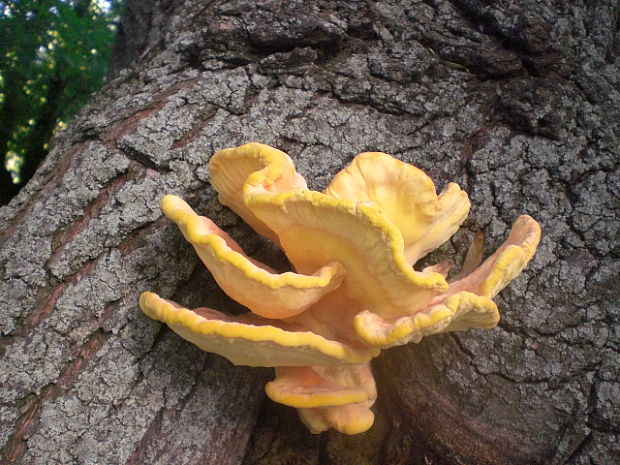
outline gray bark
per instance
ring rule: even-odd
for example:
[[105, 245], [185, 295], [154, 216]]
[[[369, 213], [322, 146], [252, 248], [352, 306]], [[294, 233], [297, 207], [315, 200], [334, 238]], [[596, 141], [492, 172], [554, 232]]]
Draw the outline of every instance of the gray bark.
[[[2, 463], [37, 464], [374, 464], [616, 464], [620, 456], [619, 257], [620, 7], [616, 1], [452, 0], [357, 2], [163, 0], [152, 2], [129, 1], [111, 80], [56, 141], [55, 147], [26, 188], [0, 214], [0, 439]], [[165, 193], [179, 194], [238, 239], [252, 256], [278, 264], [283, 258], [215, 199], [205, 165], [213, 151], [251, 141], [263, 142], [288, 151], [312, 188], [319, 189], [357, 153], [374, 149], [390, 153], [427, 171], [439, 187], [452, 180], [469, 192], [473, 210], [461, 231], [428, 259], [461, 261], [475, 230], [485, 230], [488, 254], [501, 243], [516, 216], [527, 212], [541, 222], [545, 233], [538, 252], [527, 271], [497, 298], [503, 316], [498, 329], [432, 337], [419, 344], [386, 351], [374, 365], [380, 387], [376, 426], [363, 435], [348, 438], [334, 433], [312, 436], [300, 426], [292, 410], [264, 401], [262, 389], [270, 370], [239, 367], [197, 349], [141, 314], [136, 305], [139, 293], [148, 289], [189, 305], [239, 311], [219, 290], [172, 225], [161, 217], [158, 202]]]

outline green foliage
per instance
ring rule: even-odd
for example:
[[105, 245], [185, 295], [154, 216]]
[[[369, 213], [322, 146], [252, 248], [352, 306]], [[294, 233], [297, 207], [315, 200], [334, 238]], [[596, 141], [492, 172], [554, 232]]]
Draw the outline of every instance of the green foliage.
[[[46, 152], [49, 139], [54, 130], [64, 125], [88, 98], [90, 94], [103, 84], [122, 1], [84, 0], [14, 0], [0, 2], [0, 161], [4, 157], [6, 167], [11, 173], [14, 184], [30, 176]], [[4, 177], [0, 176], [0, 183], [9, 179], [3, 171]], [[0, 191], [7, 186], [0, 184]]]

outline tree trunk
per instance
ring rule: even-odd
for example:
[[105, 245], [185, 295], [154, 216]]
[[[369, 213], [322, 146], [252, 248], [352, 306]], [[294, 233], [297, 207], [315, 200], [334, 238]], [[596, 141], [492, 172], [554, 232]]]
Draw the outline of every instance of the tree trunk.
[[[0, 214], [0, 439], [3, 463], [14, 464], [368, 464], [587, 464], [614, 465], [620, 456], [619, 258], [620, 6], [613, 0], [583, 2], [454, 0], [370, 2], [128, 0], [110, 82], [76, 118], [23, 191]], [[319, 189], [357, 153], [371, 150], [388, 152], [425, 170], [441, 186], [456, 181], [471, 195], [472, 211], [463, 228], [433, 256], [461, 261], [475, 229], [484, 229], [489, 253], [502, 241], [516, 216], [527, 212], [543, 224], [544, 237], [530, 268], [497, 298], [503, 317], [497, 329], [432, 337], [422, 343], [385, 351], [374, 365], [379, 391], [376, 426], [362, 435], [348, 438], [333, 432], [312, 437], [299, 423], [293, 411], [264, 400], [262, 388], [271, 371], [237, 366], [201, 351], [141, 314], [136, 305], [139, 293], [148, 289], [188, 305], [237, 310], [195, 258], [174, 227], [162, 217], [157, 203], [165, 193], [179, 194], [234, 236], [254, 257], [270, 259], [274, 251], [217, 202], [205, 166], [213, 151], [250, 141], [264, 142], [289, 152], [313, 189]]]

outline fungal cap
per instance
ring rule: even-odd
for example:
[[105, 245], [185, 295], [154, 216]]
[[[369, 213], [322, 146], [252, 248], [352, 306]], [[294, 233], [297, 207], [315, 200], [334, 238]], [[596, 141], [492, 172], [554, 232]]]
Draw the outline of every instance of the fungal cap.
[[376, 152], [368, 152], [356, 156], [351, 164], [337, 174], [326, 189], [325, 193], [336, 198], [372, 202], [378, 206], [402, 234], [404, 245], [404, 253], [409, 263], [413, 264], [419, 259], [439, 246], [453, 235], [467, 216], [470, 206], [468, 196], [454, 183], [448, 184], [443, 192], [437, 196], [433, 180], [421, 170], [384, 153]]
[[332, 427], [337, 431], [349, 435], [354, 435], [362, 433], [370, 429], [374, 422], [374, 415], [369, 406], [365, 403], [358, 403], [339, 406], [311, 408], [304, 408], [298, 409], [298, 413], [301, 420], [311, 433], [316, 434], [326, 431]]
[[165, 215], [177, 224], [185, 237], [194, 247], [197, 253], [216, 281], [226, 294], [258, 315], [268, 318], [287, 318], [301, 313], [340, 285], [344, 276], [344, 267], [339, 263], [333, 261], [317, 268], [307, 275], [292, 272], [276, 273], [268, 267], [248, 257], [234, 240], [207, 218], [197, 215], [187, 203], [175, 196], [167, 195], [162, 199], [162, 209]]
[[296, 172], [293, 162], [287, 154], [279, 150], [264, 144], [253, 142], [234, 148], [228, 148], [220, 150], [213, 155], [208, 164], [211, 184], [217, 191], [220, 202], [230, 208], [236, 213], [258, 233], [277, 242], [277, 237], [265, 223], [259, 219], [244, 201], [244, 192], [246, 185], [258, 182], [273, 193], [289, 191], [293, 189], [308, 189], [303, 177]]
[[386, 348], [406, 344], [410, 342], [418, 342], [425, 336], [444, 332], [476, 328], [488, 329], [494, 327], [499, 321], [499, 312], [496, 305], [490, 298], [463, 291], [456, 294], [448, 296], [445, 300], [411, 316], [405, 316], [392, 321], [386, 320], [369, 311], [360, 312], [354, 319], [354, 327], [361, 341], [371, 346]]
[[276, 379], [266, 385], [266, 393], [274, 401], [297, 408], [309, 408], [337, 406], [372, 401], [376, 398], [376, 392], [375, 383], [367, 363], [356, 365], [343, 366], [287, 367], [276, 367]]
[[279, 366], [330, 365], [365, 363], [380, 353], [378, 349], [351, 346], [338, 341], [328, 339], [309, 331], [301, 331], [282, 322], [264, 319], [253, 315], [229, 316], [215, 310], [204, 308], [189, 310], [159, 297], [155, 293], [145, 292], [140, 297], [140, 307], [147, 316], [165, 323], [180, 336], [196, 345], [204, 351], [216, 353], [226, 358], [236, 365], [273, 367]]

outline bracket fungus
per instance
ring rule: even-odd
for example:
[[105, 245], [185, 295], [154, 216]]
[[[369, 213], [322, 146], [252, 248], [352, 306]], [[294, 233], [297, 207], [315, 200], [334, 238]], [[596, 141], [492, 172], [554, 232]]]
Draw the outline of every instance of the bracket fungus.
[[492, 298], [522, 271], [535, 252], [541, 233], [539, 224], [528, 215], [517, 218], [505, 243], [481, 264], [482, 238], [476, 238], [461, 272], [448, 281], [449, 262], [415, 270], [415, 263], [450, 238], [467, 216], [470, 206], [468, 195], [452, 182], [437, 196], [432, 180], [421, 170], [383, 153], [362, 153], [349, 166], [337, 174], [323, 193], [310, 190], [286, 153], [263, 144], [251, 143], [236, 148], [220, 150], [209, 161], [211, 182], [222, 201], [262, 235], [276, 242], [286, 255], [294, 271], [279, 273], [246, 255], [237, 243], [211, 221], [197, 214], [182, 199], [168, 194], [161, 203], [164, 214], [175, 222], [226, 294], [249, 309], [249, 313], [233, 317], [209, 308], [187, 309], [147, 291], [140, 297], [140, 307], [149, 317], [162, 321], [181, 336], [206, 351], [216, 353], [238, 365], [276, 367], [276, 379], [266, 385], [266, 394], [274, 401], [297, 408], [302, 421], [313, 434], [332, 428], [349, 435], [364, 432], [375, 420], [371, 408], [377, 396], [369, 362], [385, 348], [421, 341], [422, 336], [471, 328], [493, 328], [499, 321], [498, 309]]

